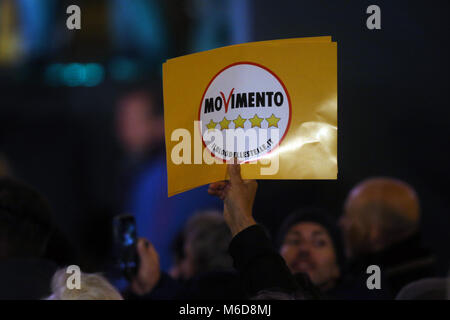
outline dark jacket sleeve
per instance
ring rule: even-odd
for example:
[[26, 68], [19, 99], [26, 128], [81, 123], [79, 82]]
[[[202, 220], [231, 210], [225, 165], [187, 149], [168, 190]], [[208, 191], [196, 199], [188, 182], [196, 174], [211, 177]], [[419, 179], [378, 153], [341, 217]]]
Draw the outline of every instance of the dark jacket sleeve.
[[236, 235], [232, 240], [229, 247], [229, 252], [232, 257], [234, 262], [234, 266], [239, 272], [243, 280], [245, 289], [250, 296], [253, 296], [262, 290], [275, 290], [289, 293], [293, 293], [299, 289], [296, 281], [287, 266], [284, 260], [274, 248], [264, 230], [260, 225], [255, 225], [245, 229]]

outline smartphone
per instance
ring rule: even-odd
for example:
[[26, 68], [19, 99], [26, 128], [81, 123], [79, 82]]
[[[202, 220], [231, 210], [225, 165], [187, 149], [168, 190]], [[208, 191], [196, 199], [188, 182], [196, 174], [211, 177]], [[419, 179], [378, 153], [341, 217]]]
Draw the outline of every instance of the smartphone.
[[117, 267], [126, 278], [130, 280], [137, 274], [139, 267], [139, 256], [137, 250], [137, 238], [136, 223], [135, 218], [131, 215], [125, 214], [114, 217], [113, 222], [114, 248]]

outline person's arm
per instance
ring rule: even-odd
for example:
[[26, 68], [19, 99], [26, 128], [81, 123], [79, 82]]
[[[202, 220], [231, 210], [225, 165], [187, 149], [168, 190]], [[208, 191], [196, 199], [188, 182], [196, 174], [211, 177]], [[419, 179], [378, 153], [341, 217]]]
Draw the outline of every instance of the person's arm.
[[260, 225], [256, 224], [241, 231], [233, 238], [229, 248], [229, 252], [233, 258], [234, 266], [240, 273], [246, 290], [251, 297], [262, 290], [267, 290], [282, 291], [288, 293], [293, 293], [299, 289], [293, 276], [290, 272], [284, 260], [274, 248], [264, 229]]
[[139, 269], [137, 275], [132, 280], [129, 288], [125, 294], [125, 298], [136, 300], [162, 300], [171, 299], [175, 297], [181, 286], [177, 281], [171, 278], [168, 274], [161, 272], [159, 262], [159, 257], [153, 245], [147, 240], [143, 238], [138, 239], [137, 249], [140, 260]]
[[292, 293], [298, 290], [298, 286], [293, 276], [290, 272], [284, 260], [274, 248], [271, 243], [263, 228], [256, 223], [252, 215], [252, 210], [257, 188], [257, 183], [253, 180], [242, 180], [240, 173], [240, 164], [229, 164], [227, 169], [230, 177], [229, 181], [224, 181], [211, 184], [208, 191], [211, 194], [220, 197], [224, 202], [224, 217], [232, 233], [233, 238], [230, 245], [229, 250], [234, 262], [234, 266], [240, 273], [247, 291], [250, 296], [254, 295], [261, 290], [277, 290]]
[[224, 218], [231, 231], [233, 237], [238, 233], [248, 227], [256, 224], [252, 214], [252, 210], [257, 188], [257, 182], [254, 180], [242, 180], [240, 172], [240, 164], [228, 164], [227, 168], [230, 179], [229, 181], [222, 181], [210, 184], [208, 191], [209, 194], [217, 196], [223, 200], [224, 204]]

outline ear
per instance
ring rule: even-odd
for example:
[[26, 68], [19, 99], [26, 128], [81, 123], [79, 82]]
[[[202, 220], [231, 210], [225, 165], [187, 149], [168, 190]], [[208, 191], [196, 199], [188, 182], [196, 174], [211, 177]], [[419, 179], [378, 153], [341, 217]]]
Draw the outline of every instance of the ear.
[[382, 249], [384, 245], [380, 230], [377, 226], [372, 226], [369, 231], [369, 237], [370, 249], [372, 252], [381, 250]]

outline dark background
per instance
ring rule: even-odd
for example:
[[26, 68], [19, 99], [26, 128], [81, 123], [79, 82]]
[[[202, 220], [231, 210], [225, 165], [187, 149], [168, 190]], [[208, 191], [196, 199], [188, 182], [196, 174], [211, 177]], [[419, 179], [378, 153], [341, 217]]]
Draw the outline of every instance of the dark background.
[[[161, 17], [166, 35], [164, 48], [145, 53], [126, 50], [112, 44], [106, 26], [105, 8], [111, 2], [60, 1], [55, 10], [51, 36], [42, 39], [43, 43], [64, 39], [59, 46], [25, 58], [19, 62], [0, 65], [0, 152], [6, 156], [15, 176], [29, 182], [45, 194], [53, 205], [57, 222], [72, 244], [82, 251], [87, 264], [93, 268], [101, 263], [103, 251], [108, 245], [105, 235], [106, 222], [113, 211], [114, 195], [113, 184], [120, 156], [120, 152], [114, 130], [114, 112], [116, 95], [123, 83], [106, 76], [104, 81], [95, 87], [75, 87], [47, 84], [43, 76], [46, 66], [54, 62], [95, 61], [105, 66], [118, 54], [127, 56], [145, 65], [149, 73], [160, 73], [161, 62], [168, 58], [204, 49], [241, 42], [312, 36], [331, 35], [338, 44], [338, 139], [339, 172], [337, 181], [260, 181], [255, 210], [256, 218], [274, 232], [284, 217], [297, 207], [307, 205], [324, 206], [339, 217], [347, 193], [356, 183], [370, 176], [391, 176], [404, 180], [415, 187], [421, 200], [424, 242], [437, 253], [440, 274], [448, 273], [450, 260], [449, 151], [450, 141], [449, 80], [449, 1], [443, 1], [290, 1], [284, 0], [270, 1], [253, 0], [240, 2], [225, 19], [218, 3], [217, 7], [206, 6], [204, 16], [191, 15], [189, 1], [152, 1], [161, 7]], [[227, 22], [217, 27], [215, 40], [200, 46], [195, 43], [203, 34], [195, 30], [202, 18], [209, 17], [218, 21], [223, 18]], [[65, 27], [65, 6], [74, 3], [82, 7], [82, 31], [68, 31]], [[381, 9], [381, 30], [367, 30], [366, 25], [366, 7], [376, 3]]]

